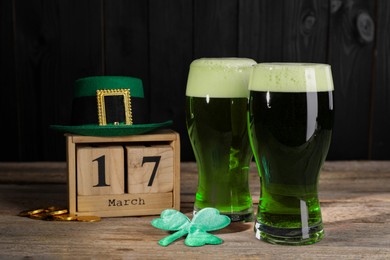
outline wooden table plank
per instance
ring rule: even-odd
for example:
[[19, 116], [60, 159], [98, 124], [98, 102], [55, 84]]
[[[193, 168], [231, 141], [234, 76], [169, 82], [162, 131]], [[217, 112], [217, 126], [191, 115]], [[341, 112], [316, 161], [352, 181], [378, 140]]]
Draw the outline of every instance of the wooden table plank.
[[[224, 240], [223, 245], [193, 248], [185, 246], [182, 238], [167, 247], [162, 247], [157, 244], [158, 240], [169, 234], [151, 226], [150, 221], [159, 216], [103, 218], [101, 222], [90, 223], [72, 222], [58, 222], [34, 220], [17, 216], [19, 212], [30, 208], [45, 207], [52, 205], [65, 206], [67, 201], [66, 170], [66, 163], [0, 163], [0, 258], [20, 258], [24, 257], [45, 258], [77, 258], [115, 259], [142, 258], [167, 259], [184, 257], [188, 259], [212, 258], [293, 259], [333, 258], [340, 259], [390, 259], [390, 162], [327, 162], [321, 174], [320, 183], [320, 198], [326, 236], [321, 242], [308, 246], [287, 246], [273, 245], [254, 239], [253, 223], [234, 223], [223, 229], [213, 233]], [[182, 211], [191, 218], [197, 172], [195, 163], [181, 163]], [[259, 193], [259, 184], [256, 168], [252, 164], [251, 173], [251, 190], [255, 203]]]

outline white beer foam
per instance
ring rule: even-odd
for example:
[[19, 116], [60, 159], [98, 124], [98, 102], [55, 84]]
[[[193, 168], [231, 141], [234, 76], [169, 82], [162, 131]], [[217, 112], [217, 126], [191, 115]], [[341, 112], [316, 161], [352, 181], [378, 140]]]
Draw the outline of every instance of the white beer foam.
[[326, 64], [310, 63], [258, 63], [253, 69], [249, 82], [249, 90], [279, 92], [320, 92], [333, 91], [334, 87], [330, 65]]
[[228, 57], [230, 58], [203, 58], [195, 60], [191, 63], [187, 83], [186, 96], [203, 97], [218, 97], [222, 98], [231, 97], [248, 97], [249, 93], [248, 86], [249, 78], [253, 65], [258, 64], [254, 60], [247, 58]]

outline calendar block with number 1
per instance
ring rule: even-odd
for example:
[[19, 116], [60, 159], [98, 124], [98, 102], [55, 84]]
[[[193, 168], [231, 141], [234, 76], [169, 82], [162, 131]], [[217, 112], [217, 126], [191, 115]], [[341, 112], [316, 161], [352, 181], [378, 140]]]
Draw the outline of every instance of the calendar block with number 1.
[[178, 133], [171, 130], [162, 130], [148, 134], [114, 137], [103, 137], [72, 135], [66, 134], [67, 147], [69, 206], [70, 213], [78, 215], [95, 215], [103, 217], [126, 216], [159, 215], [164, 209], [180, 209], [180, 143]]

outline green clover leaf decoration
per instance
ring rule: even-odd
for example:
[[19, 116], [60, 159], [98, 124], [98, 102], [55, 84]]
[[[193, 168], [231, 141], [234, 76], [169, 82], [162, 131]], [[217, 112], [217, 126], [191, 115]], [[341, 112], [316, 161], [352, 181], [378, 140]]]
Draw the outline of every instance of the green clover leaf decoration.
[[187, 235], [184, 243], [188, 246], [202, 246], [206, 244], [212, 244], [214, 245], [221, 244], [223, 240], [207, 232], [221, 229], [229, 225], [231, 221], [229, 217], [220, 214], [218, 210], [214, 208], [204, 208], [194, 215], [192, 221], [182, 213], [176, 210], [170, 209], [164, 210], [159, 217], [151, 221], [152, 226], [163, 230], [172, 231], [176, 231], [176, 232], [162, 239], [158, 243], [162, 246], [167, 246], [182, 236]]

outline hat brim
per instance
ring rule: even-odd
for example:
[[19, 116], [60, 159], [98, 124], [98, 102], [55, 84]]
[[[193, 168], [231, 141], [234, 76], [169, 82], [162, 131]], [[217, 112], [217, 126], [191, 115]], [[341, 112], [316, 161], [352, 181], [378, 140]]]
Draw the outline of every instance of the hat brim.
[[125, 125], [106, 125], [102, 126], [93, 124], [94, 125], [79, 125], [75, 126], [53, 125], [49, 126], [53, 129], [61, 132], [74, 134], [88, 136], [119, 136], [136, 135], [150, 132], [167, 126], [172, 125], [172, 120], [160, 123], [147, 124]]

